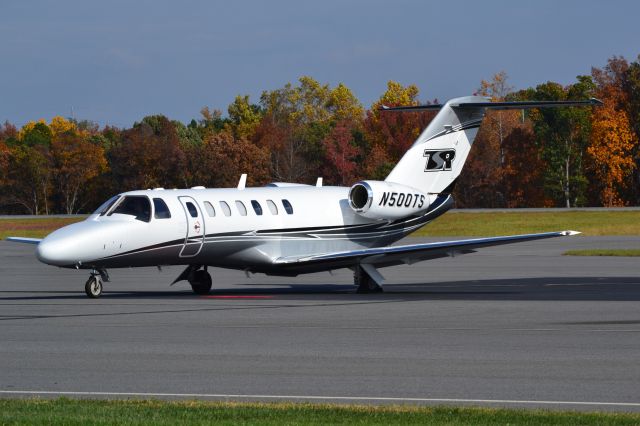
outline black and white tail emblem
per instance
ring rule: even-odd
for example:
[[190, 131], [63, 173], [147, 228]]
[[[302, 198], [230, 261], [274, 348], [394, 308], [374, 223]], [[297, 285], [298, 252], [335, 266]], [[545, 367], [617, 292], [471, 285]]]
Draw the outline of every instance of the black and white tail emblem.
[[423, 156], [426, 157], [425, 172], [444, 171], [448, 171], [452, 170], [452, 163], [455, 157], [455, 149], [447, 149], [445, 150], [424, 150]]

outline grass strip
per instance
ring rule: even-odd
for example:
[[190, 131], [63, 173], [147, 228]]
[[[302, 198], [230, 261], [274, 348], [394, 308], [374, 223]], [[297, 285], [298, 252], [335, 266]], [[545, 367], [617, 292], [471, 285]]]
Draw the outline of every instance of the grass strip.
[[19, 424], [42, 425], [95, 425], [118, 424], [141, 425], [211, 424], [224, 425], [249, 425], [253, 424], [268, 425], [353, 425], [385, 425], [392, 424], [415, 425], [626, 425], [636, 425], [640, 423], [640, 414], [618, 413], [588, 413], [563, 411], [446, 407], [331, 405], [296, 403], [253, 403], [186, 401], [173, 402], [153, 400], [91, 400], [61, 398], [52, 400], [44, 399], [0, 399], [0, 424], [7, 425]]
[[84, 217], [64, 218], [52, 218], [45, 217], [41, 218], [4, 218], [0, 219], [0, 239], [4, 239], [11, 236], [37, 238], [42, 238], [53, 231], [66, 225], [84, 220]]
[[412, 234], [414, 236], [492, 236], [521, 234], [567, 230], [577, 230], [588, 236], [616, 235], [635, 236], [640, 235], [640, 211], [559, 211], [555, 210], [548, 212], [481, 212], [477, 213], [453, 212], [445, 214], [431, 223]]
[[640, 257], [640, 249], [586, 249], [584, 250], [570, 250], [563, 253], [563, 255], [572, 256], [606, 256], [629, 257]]

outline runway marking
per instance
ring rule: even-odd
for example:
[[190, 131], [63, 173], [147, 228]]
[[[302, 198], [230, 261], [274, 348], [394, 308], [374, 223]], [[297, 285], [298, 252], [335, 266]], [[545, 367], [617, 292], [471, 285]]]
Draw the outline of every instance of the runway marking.
[[611, 402], [577, 401], [528, 400], [490, 399], [441, 398], [387, 397], [343, 396], [291, 395], [227, 394], [181, 393], [126, 392], [54, 391], [11, 390], [0, 390], [0, 394], [11, 395], [49, 395], [72, 396], [137, 397], [165, 397], [188, 398], [266, 399], [313, 400], [352, 401], [377, 401], [412, 402], [459, 403], [517, 404], [522, 405], [563, 405], [596, 406], [640, 407], [640, 402]]
[[209, 296], [201, 296], [201, 298], [212, 299], [271, 299], [275, 296], [253, 295], [211, 295]]

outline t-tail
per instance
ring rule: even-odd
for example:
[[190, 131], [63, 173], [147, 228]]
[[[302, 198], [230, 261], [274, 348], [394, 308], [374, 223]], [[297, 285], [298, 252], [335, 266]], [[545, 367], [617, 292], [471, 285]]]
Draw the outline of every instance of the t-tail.
[[487, 97], [469, 96], [451, 99], [443, 105], [433, 105], [387, 108], [383, 107], [383, 111], [397, 112], [408, 111], [439, 110], [438, 113], [387, 177], [385, 181], [409, 186], [429, 194], [437, 194], [450, 191], [455, 181], [461, 173], [487, 109], [522, 109], [550, 107], [597, 105], [602, 103], [594, 98], [582, 101], [505, 102], [490, 102]]
[[444, 104], [396, 107], [382, 107], [382, 110], [391, 113], [437, 110], [438, 114], [429, 124], [384, 181], [365, 180], [353, 185], [349, 193], [349, 202], [352, 209], [358, 214], [369, 218], [383, 220], [392, 220], [423, 214], [441, 194], [450, 194], [457, 179], [461, 173], [487, 109], [525, 109], [534, 108], [599, 105], [603, 103], [596, 99], [577, 101], [534, 101], [512, 102], [490, 102], [486, 97], [470, 96], [452, 99]]

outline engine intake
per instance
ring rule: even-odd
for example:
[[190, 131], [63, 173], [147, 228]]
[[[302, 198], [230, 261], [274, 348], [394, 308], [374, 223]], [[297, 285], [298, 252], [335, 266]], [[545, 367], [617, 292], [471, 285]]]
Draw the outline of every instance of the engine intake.
[[399, 184], [381, 181], [360, 181], [352, 186], [349, 193], [349, 203], [351, 208], [358, 214], [368, 218], [393, 220], [415, 214], [427, 209], [429, 205], [429, 196], [414, 188]]

